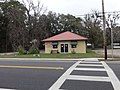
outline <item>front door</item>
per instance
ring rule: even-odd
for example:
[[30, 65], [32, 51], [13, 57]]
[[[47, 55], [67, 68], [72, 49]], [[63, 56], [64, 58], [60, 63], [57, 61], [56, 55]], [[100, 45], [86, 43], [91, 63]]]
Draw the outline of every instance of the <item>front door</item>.
[[61, 44], [61, 53], [67, 53], [68, 51], [68, 44]]

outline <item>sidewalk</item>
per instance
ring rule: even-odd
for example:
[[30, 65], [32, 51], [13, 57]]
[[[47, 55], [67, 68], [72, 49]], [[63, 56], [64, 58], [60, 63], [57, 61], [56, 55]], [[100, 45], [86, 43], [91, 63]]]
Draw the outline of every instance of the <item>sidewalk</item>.
[[104, 59], [102, 58], [72, 58], [74, 59], [68, 58], [0, 58], [0, 60], [7, 60], [11, 61], [12, 60], [17, 60], [15, 61], [20, 60], [29, 60], [42, 61], [80, 61], [85, 59], [89, 61], [93, 60], [94, 59]]
[[18, 54], [18, 52], [11, 52], [7, 53], [0, 53], [0, 55], [11, 55]]

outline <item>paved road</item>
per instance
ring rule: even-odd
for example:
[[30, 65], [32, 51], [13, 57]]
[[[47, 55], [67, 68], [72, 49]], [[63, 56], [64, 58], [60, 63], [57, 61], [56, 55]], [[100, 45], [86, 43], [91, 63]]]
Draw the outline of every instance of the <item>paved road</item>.
[[98, 59], [81, 59], [78, 61], [39, 61], [27, 60], [23, 61], [19, 60], [20, 61], [14, 60], [0, 60], [0, 86], [0, 90], [5, 90], [1, 88], [12, 89], [17, 90], [15, 89], [22, 90], [66, 90], [119, 90], [120, 86], [120, 70], [119, 72], [120, 65], [120, 61], [110, 62], [98, 61]]
[[107, 63], [112, 69], [117, 76], [120, 81], [120, 61], [107, 61]]
[[[79, 61], [74, 64], [59, 78], [49, 89], [50, 90], [65, 90], [63, 89], [68, 90], [119, 90], [120, 88], [120, 82], [119, 80], [113, 71], [106, 63], [106, 62], [103, 61], [101, 62], [96, 59], [91, 60], [89, 61], [85, 59], [81, 60], [83, 61]], [[117, 68], [118, 70], [117, 71], [120, 69], [118, 68]]]
[[[53, 61], [0, 61], [0, 88], [13, 89], [26, 90], [48, 90], [53, 83], [68, 69], [71, 65], [75, 63], [76, 62], [69, 62], [61, 61], [63, 62]], [[18, 67], [16, 67], [16, 66], [20, 66]], [[14, 68], [13, 66], [14, 66], [15, 66]], [[6, 67], [7, 66], [9, 67]], [[40, 68], [37, 68], [38, 67]], [[53, 68], [50, 68], [51, 67]], [[3, 89], [0, 89], [1, 90]]]

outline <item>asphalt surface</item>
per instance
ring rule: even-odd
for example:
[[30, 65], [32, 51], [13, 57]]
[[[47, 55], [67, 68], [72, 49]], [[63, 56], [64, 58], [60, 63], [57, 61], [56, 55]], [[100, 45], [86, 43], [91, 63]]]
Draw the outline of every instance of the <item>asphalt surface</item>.
[[88, 81], [84, 81], [80, 80], [82, 81], [70, 80], [66, 80], [62, 86], [61, 85], [61, 89], [72, 90], [114, 90], [111, 84], [111, 83], [106, 82], [102, 82]]
[[111, 68], [114, 72], [120, 81], [120, 61], [107, 61], [107, 63]]
[[[105, 69], [104, 66], [98, 66], [103, 64], [102, 63], [98, 61], [92, 62], [91, 64], [91, 61], [87, 63], [84, 61], [78, 63], [79, 65], [76, 64], [78, 62], [76, 61], [59, 61], [61, 60], [53, 61], [44, 61], [24, 60], [4, 60], [0, 60], [0, 88], [10, 89], [25, 90], [48, 90], [63, 74], [70, 68], [71, 68], [75, 63], [76, 65], [74, 68], [92, 68], [93, 70], [96, 69], [101, 69], [101, 70]], [[114, 90], [113, 86], [112, 86], [111, 82], [107, 82], [103, 80], [99, 81], [82, 80], [66, 79], [60, 87], [60, 89], [71, 90]], [[70, 74], [70, 76], [84, 76], [104, 77], [109, 77], [108, 73], [105, 71], [99, 71], [79, 70], [75, 70], [73, 69]], [[106, 62], [109, 66], [114, 72], [120, 81], [120, 61], [108, 61]], [[95, 65], [97, 66], [89, 66], [90, 64]], [[20, 68], [18, 67], [11, 67], [14, 66], [20, 66]], [[60, 66], [62, 68], [64, 69], [59, 69]], [[49, 67], [54, 67], [52, 68], [47, 68]], [[40, 68], [37, 68], [35, 67], [39, 67]], [[58, 66], [58, 69], [55, 68], [57, 68]], [[6, 67], [7, 66], [9, 67]]]
[[[95, 61], [90, 61], [86, 60], [88, 61], [81, 61], [77, 62], [68, 69], [58, 80], [54, 83], [50, 89], [51, 90], [59, 90], [57, 89], [64, 90], [118, 90], [120, 89], [119, 85], [120, 87], [120, 81], [116, 78], [115, 73], [117, 76], [118, 77], [120, 77], [119, 69], [120, 67], [116, 66], [116, 63], [114, 62], [109, 63], [111, 62], [109, 62], [107, 66], [106, 62], [102, 61], [103, 62]], [[111, 68], [112, 70], [113, 68], [114, 72], [112, 72]], [[110, 66], [110, 67], [108, 66], [109, 64]], [[119, 64], [120, 66], [120, 63]], [[103, 68], [100, 68], [101, 67]]]
[[39, 66], [44, 67], [42, 66], [47, 67], [61, 67], [65, 68], [63, 70], [49, 69], [35, 69], [29, 68], [31, 69], [21, 68], [8, 68], [10, 67], [6, 68], [0, 68], [0, 88], [16, 89], [21, 90], [48, 90], [48, 89], [62, 74], [73, 64], [75, 63], [73, 62], [69, 62], [61, 61], [63, 62], [51, 61], [53, 62], [49, 61], [44, 61], [46, 62], [42, 61], [0, 61], [0, 65], [9, 66], [7, 65], [12, 66]]

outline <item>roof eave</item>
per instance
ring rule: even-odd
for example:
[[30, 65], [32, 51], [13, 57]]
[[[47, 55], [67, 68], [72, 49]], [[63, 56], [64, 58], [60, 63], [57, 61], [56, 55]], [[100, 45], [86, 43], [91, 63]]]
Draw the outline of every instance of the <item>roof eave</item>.
[[41, 41], [46, 42], [57, 41], [70, 41], [74, 40], [83, 41], [87, 41], [89, 39], [85, 38], [87, 39], [77, 39], [65, 40], [43, 40]]

